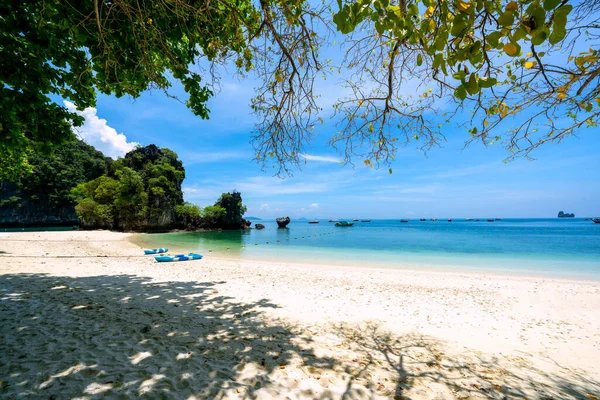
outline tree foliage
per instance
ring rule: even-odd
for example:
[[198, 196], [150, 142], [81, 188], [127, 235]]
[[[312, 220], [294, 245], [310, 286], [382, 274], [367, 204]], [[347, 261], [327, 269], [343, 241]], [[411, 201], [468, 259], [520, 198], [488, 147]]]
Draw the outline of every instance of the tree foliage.
[[257, 12], [248, 1], [221, 0], [215, 3], [195, 0], [160, 0], [144, 2], [125, 0], [62, 1], [7, 0], [0, 3], [0, 169], [2, 177], [17, 176], [29, 168], [26, 164], [27, 153], [33, 150], [32, 140], [44, 147], [66, 142], [72, 138], [71, 125], [79, 126], [83, 119], [50, 99], [52, 95], [73, 101], [79, 109], [96, 105], [96, 93], [136, 97], [148, 89], [157, 89], [167, 92], [171, 85], [170, 78], [181, 82], [188, 96], [186, 103], [192, 112], [202, 118], [208, 118], [207, 101], [212, 91], [202, 72], [189, 70], [189, 65], [212, 61], [232, 53], [241, 55], [241, 64], [250, 63], [246, 46], [248, 29], [257, 24]]
[[99, 227], [124, 230], [162, 230], [169, 229], [177, 224], [177, 207], [183, 203], [181, 184], [185, 176], [183, 165], [175, 153], [168, 149], [160, 149], [154, 145], [135, 149], [111, 164], [107, 174], [76, 187], [71, 193], [79, 198], [76, 210], [84, 225], [90, 227]]
[[[70, 126], [82, 124], [81, 118], [50, 99], [59, 97], [73, 101], [79, 109], [95, 105], [96, 93], [137, 97], [148, 88], [168, 92], [173, 80], [181, 83], [187, 94], [186, 105], [200, 118], [208, 118], [207, 100], [215, 92], [216, 66], [233, 60], [240, 73], [252, 73], [260, 82], [251, 104], [258, 121], [253, 136], [257, 161], [285, 173], [297, 166], [316, 129], [326, 118], [321, 109], [326, 105], [315, 90], [315, 79], [338, 74], [344, 83], [332, 118], [340, 127], [330, 141], [344, 156], [347, 163], [357, 156], [368, 166], [391, 163], [400, 145], [415, 141], [423, 151], [444, 142], [441, 126], [456, 120], [468, 129], [467, 142], [503, 143], [509, 151], [508, 158], [525, 155], [548, 141], [560, 141], [585, 127], [597, 125], [600, 107], [598, 38], [600, 23], [600, 0], [574, 3], [569, 0], [356, 0], [321, 4], [300, 0], [262, 0], [256, 3], [245, 0], [160, 0], [149, 2], [95, 0], [87, 2], [10, 0], [0, 3], [0, 174], [16, 176], [29, 169], [25, 161], [35, 144], [42, 150], [72, 137]], [[151, 208], [156, 208], [168, 183], [156, 176], [148, 195]], [[329, 43], [344, 53], [340, 62], [323, 62], [319, 57], [320, 49]], [[341, 35], [342, 43], [331, 41]]]
[[0, 181], [0, 219], [6, 224], [16, 224], [37, 225], [45, 223], [51, 217], [55, 223], [62, 221], [67, 224], [78, 220], [73, 208], [75, 200], [71, 194], [71, 189], [78, 184], [87, 182], [104, 174], [110, 161], [99, 151], [79, 140], [75, 140], [59, 148], [51, 155], [35, 152], [29, 154], [28, 163], [31, 168], [31, 173], [26, 176], [22, 176], [15, 181]]
[[219, 199], [210, 210], [210, 212], [218, 217], [218, 226], [224, 229], [238, 229], [246, 224], [243, 217], [247, 209], [243, 204], [241, 194], [240, 192], [234, 191], [231, 193], [223, 193]]
[[572, 4], [567, 0], [522, 0], [518, 1], [460, 0], [420, 0], [392, 2], [388, 0], [356, 0], [339, 4], [334, 20], [338, 29], [349, 36], [344, 66], [354, 72], [347, 82], [351, 95], [335, 104], [336, 110], [342, 117], [342, 130], [331, 141], [351, 153], [355, 142], [366, 143], [365, 163], [390, 162], [395, 156], [397, 143], [415, 140], [426, 150], [444, 140], [440, 127], [431, 123], [430, 119], [446, 99], [454, 104], [444, 104], [447, 110], [442, 121], [461, 120], [472, 136], [467, 142], [480, 141], [486, 145], [501, 142], [508, 148], [510, 158], [522, 155], [528, 156], [533, 149], [549, 141], [560, 141], [583, 127], [596, 126], [600, 112], [600, 67], [598, 50], [600, 27], [600, 1]]

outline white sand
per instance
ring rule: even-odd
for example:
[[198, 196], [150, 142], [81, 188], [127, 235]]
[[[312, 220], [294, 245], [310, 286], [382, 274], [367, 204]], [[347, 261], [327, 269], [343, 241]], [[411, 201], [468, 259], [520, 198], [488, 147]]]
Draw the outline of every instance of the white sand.
[[[76, 232], [18, 233], [0, 236], [0, 398], [85, 398], [147, 395], [152, 398], [177, 398], [464, 399], [492, 398], [563, 399], [600, 397], [600, 282], [457, 273], [400, 271], [370, 268], [314, 266], [211, 259], [209, 254], [201, 261], [159, 264], [150, 257], [138, 257], [141, 249], [125, 240], [126, 234], [98, 231]], [[59, 256], [85, 254], [89, 258], [55, 258]]]

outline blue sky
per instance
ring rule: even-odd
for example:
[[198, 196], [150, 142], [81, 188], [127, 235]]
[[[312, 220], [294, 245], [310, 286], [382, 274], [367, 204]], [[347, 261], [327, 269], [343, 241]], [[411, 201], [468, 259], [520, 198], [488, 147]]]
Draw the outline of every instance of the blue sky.
[[[203, 120], [195, 116], [183, 105], [159, 92], [147, 93], [136, 99], [99, 96], [96, 109], [86, 111], [86, 124], [79, 134], [87, 141], [112, 157], [124, 153], [137, 143], [145, 145], [152, 143], [175, 150], [187, 168], [184, 184], [185, 199], [201, 206], [212, 204], [221, 193], [236, 189], [241, 191], [249, 216], [268, 218], [288, 215], [292, 218], [328, 218], [503, 217], [554, 217], [559, 210], [573, 212], [578, 216], [600, 216], [600, 187], [598, 177], [600, 169], [600, 143], [599, 128], [586, 129], [576, 138], [567, 139], [561, 145], [551, 144], [537, 150], [533, 155], [537, 161], [519, 160], [506, 164], [501, 161], [508, 155], [501, 145], [486, 148], [478, 144], [463, 150], [464, 140], [469, 136], [465, 130], [448, 124], [443, 130], [448, 140], [441, 148], [432, 149], [426, 156], [417, 150], [414, 144], [400, 150], [390, 176], [386, 167], [379, 170], [366, 167], [358, 159], [355, 167], [340, 165], [341, 156], [325, 144], [336, 128], [330, 121], [315, 130], [316, 136], [307, 152], [309, 156], [301, 170], [295, 172], [294, 176], [282, 180], [252, 161], [253, 151], [250, 143], [254, 120], [248, 103], [253, 91], [253, 81], [241, 81], [232, 77], [223, 80], [220, 94], [210, 100], [211, 120]], [[334, 81], [320, 83], [321, 93], [335, 93], [337, 89]]]

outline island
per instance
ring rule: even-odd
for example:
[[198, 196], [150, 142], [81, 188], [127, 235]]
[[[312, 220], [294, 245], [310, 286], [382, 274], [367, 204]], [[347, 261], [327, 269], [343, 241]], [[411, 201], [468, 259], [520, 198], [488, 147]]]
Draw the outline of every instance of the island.
[[558, 218], [574, 218], [575, 216], [575, 214], [571, 213], [564, 213], [563, 211], [559, 211], [558, 216]]

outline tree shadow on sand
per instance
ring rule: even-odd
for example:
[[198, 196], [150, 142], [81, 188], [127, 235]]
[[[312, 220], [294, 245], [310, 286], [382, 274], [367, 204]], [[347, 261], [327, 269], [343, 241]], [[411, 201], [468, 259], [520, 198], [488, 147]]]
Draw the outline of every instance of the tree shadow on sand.
[[590, 398], [587, 394], [598, 394], [598, 384], [573, 371], [557, 369], [554, 373], [544, 373], [523, 359], [502, 360], [470, 351], [467, 355], [451, 353], [439, 340], [419, 335], [392, 335], [374, 323], [360, 326], [338, 325], [305, 328], [267, 317], [264, 311], [279, 307], [266, 299], [243, 303], [219, 294], [220, 282], [156, 282], [149, 278], [130, 275], [95, 276], [78, 278], [49, 276], [42, 274], [0, 275], [0, 397], [11, 398], [135, 397], [164, 398], [255, 398], [366, 399], [382, 398], [405, 399], [415, 398], [432, 399], [500, 399], [509, 398], [546, 399]]
[[0, 275], [0, 352], [0, 395], [69, 398], [85, 395], [126, 396], [148, 395], [152, 397], [171, 396], [186, 398], [193, 395], [204, 398], [239, 397], [251, 398], [277, 396], [280, 381], [292, 386], [302, 377], [287, 375], [286, 366], [293, 364], [331, 369], [336, 360], [316, 356], [310, 348], [310, 339], [291, 325], [264, 322], [263, 310], [278, 307], [265, 299], [251, 303], [239, 303], [218, 293], [219, 282], [154, 282], [147, 278], [132, 276], [54, 277], [41, 274]]
[[545, 359], [544, 362], [554, 364], [547, 368], [542, 369], [532, 363], [533, 357], [501, 357], [483, 354], [475, 351], [451, 351], [446, 344], [437, 339], [414, 333], [399, 335], [394, 335], [382, 329], [377, 324], [367, 323], [358, 328], [345, 325], [337, 325], [334, 329], [342, 340], [341, 347], [352, 353], [362, 355], [355, 359], [360, 367], [349, 370], [350, 376], [343, 398], [352, 398], [352, 384], [367, 379], [382, 383], [393, 382], [393, 387], [388, 387], [387, 396], [396, 399], [542, 399], [596, 399], [600, 397], [600, 383], [575, 370], [562, 367], [550, 359]]

